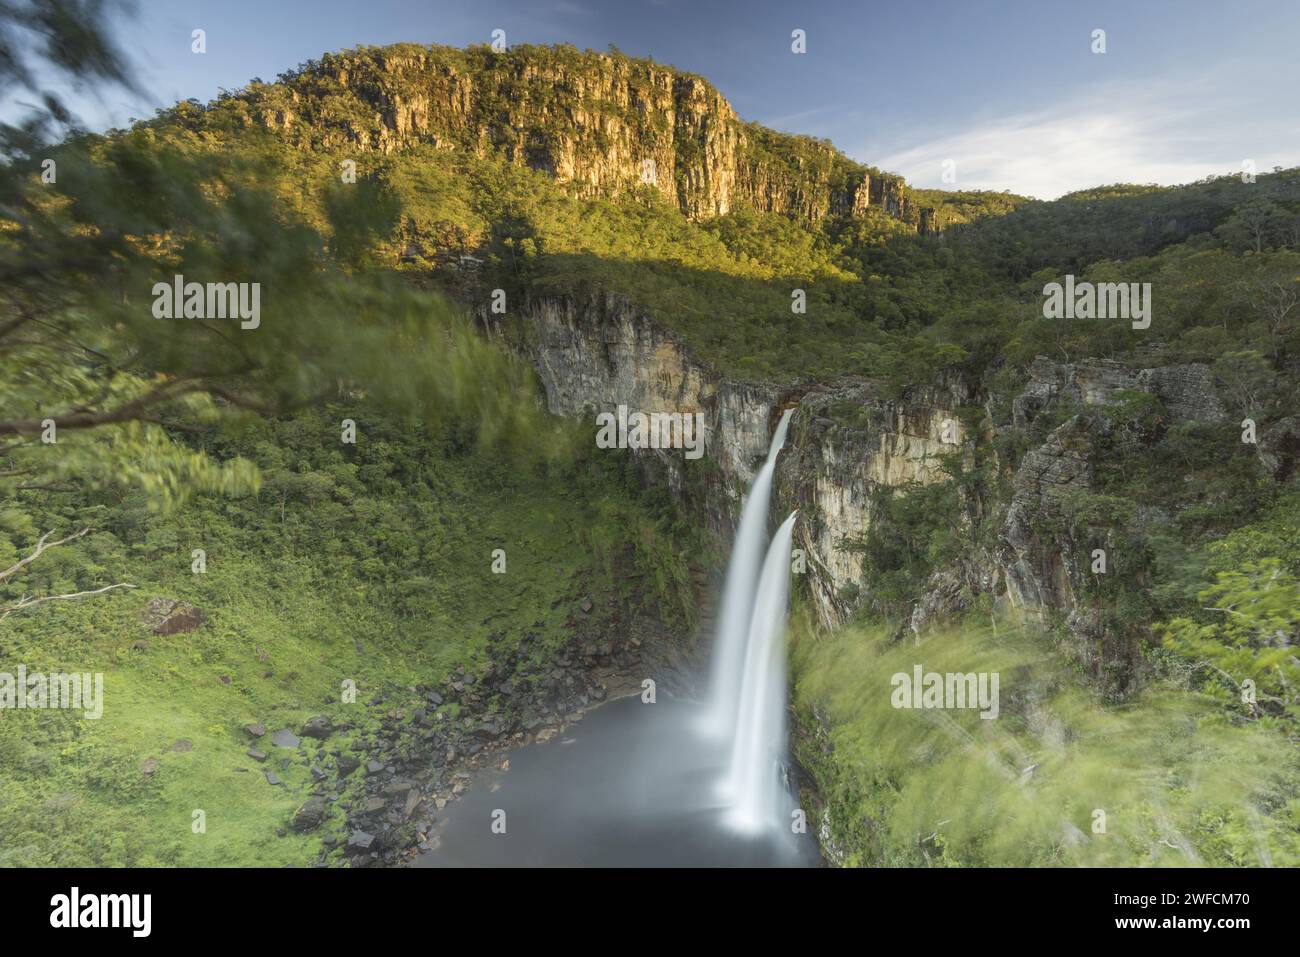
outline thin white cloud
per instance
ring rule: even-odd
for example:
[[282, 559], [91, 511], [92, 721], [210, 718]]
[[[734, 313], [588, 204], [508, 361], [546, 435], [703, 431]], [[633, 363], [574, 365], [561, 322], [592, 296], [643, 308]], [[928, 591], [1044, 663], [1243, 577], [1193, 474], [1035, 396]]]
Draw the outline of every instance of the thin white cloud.
[[785, 115], [769, 117], [759, 116], [756, 122], [773, 129], [782, 130], [802, 124], [813, 117], [842, 112], [842, 108], [837, 106], [823, 106]]
[[[1240, 171], [1244, 159], [1253, 159], [1259, 171], [1300, 163], [1300, 131], [1294, 103], [1273, 95], [1279, 87], [1275, 76], [1266, 87], [1244, 88], [1238, 83], [1223, 86], [1204, 74], [1196, 78], [1137, 85], [1099, 87], [1049, 108], [999, 117], [952, 133], [916, 136], [920, 143], [874, 156], [855, 150], [865, 162], [902, 174], [913, 185], [930, 188], [1003, 190], [1048, 199], [1079, 189], [1118, 182], [1184, 184], [1210, 175]], [[944, 162], [950, 160], [955, 166], [956, 184], [943, 182]]]

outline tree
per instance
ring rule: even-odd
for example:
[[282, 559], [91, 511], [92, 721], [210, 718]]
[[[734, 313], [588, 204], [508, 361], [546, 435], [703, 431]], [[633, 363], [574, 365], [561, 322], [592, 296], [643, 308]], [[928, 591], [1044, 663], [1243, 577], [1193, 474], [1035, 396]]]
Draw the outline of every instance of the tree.
[[1232, 401], [1234, 410], [1239, 416], [1255, 418], [1264, 406], [1271, 391], [1275, 374], [1267, 362], [1258, 352], [1251, 350], [1227, 352], [1216, 360], [1213, 366], [1214, 375]]
[[1285, 351], [1285, 341], [1293, 318], [1300, 313], [1300, 255], [1286, 251], [1271, 254], [1237, 283], [1234, 290], [1236, 300], [1246, 311], [1259, 317], [1264, 323], [1269, 335], [1272, 359], [1280, 364]]
[[1262, 252], [1284, 229], [1288, 212], [1274, 202], [1263, 200], [1254, 200], [1239, 206], [1216, 230], [1221, 239], [1238, 248], [1248, 248], [1257, 253]]

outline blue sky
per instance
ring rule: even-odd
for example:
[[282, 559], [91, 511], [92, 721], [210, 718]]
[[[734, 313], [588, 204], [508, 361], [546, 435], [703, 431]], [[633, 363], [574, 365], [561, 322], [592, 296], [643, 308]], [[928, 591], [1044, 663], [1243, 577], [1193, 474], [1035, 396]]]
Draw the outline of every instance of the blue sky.
[[[80, 112], [95, 127], [121, 124], [182, 98], [211, 99], [220, 88], [236, 89], [255, 76], [266, 80], [329, 49], [404, 41], [462, 45], [488, 41], [493, 29], [505, 29], [508, 42], [564, 42], [600, 50], [610, 45], [705, 75], [729, 98], [741, 116], [787, 131], [826, 137], [857, 160], [902, 173], [915, 185], [955, 187], [942, 181], [945, 160], [952, 160], [957, 188], [1007, 189], [1048, 199], [1074, 189], [1111, 182], [1185, 183], [1211, 173], [1234, 172], [1249, 158], [1262, 170], [1300, 164], [1300, 2], [1293, 0], [1125, 0], [1006, 0], [1002, 2], [919, 0], [781, 3], [764, 0], [459, 0], [137, 0], [137, 15], [119, 26], [120, 43], [137, 65], [147, 97], [112, 94], [79, 100]], [[207, 30], [207, 54], [192, 54], [190, 36], [195, 27]], [[792, 54], [790, 35], [796, 27], [807, 32], [807, 53]], [[1091, 52], [1093, 29], [1106, 30], [1106, 53]]]

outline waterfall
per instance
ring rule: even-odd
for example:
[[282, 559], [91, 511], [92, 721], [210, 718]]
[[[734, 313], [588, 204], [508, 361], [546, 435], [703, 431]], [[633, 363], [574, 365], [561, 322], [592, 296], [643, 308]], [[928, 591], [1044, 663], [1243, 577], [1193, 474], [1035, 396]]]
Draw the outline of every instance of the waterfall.
[[786, 792], [780, 775], [785, 754], [786, 662], [785, 638], [793, 529], [796, 513], [792, 513], [775, 533], [762, 566], [748, 636], [734, 738], [724, 791], [731, 808], [731, 823], [745, 831], [772, 828], [781, 818], [781, 798]]
[[756, 595], [764, 535], [777, 456], [783, 445], [793, 408], [783, 414], [774, 433], [766, 460], [755, 480], [744, 505], [733, 548], [719, 610], [709, 700], [705, 728], [712, 736], [725, 739], [735, 734], [746, 646]]

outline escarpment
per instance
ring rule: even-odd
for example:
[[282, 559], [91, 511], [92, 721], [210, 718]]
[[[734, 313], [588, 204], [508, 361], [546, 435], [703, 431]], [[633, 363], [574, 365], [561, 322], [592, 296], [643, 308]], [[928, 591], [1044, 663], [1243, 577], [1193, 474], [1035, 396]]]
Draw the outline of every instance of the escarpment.
[[854, 162], [826, 141], [780, 133], [742, 120], [717, 89], [697, 75], [615, 53], [581, 52], [572, 47], [521, 46], [497, 53], [487, 47], [457, 48], [400, 44], [327, 54], [272, 84], [252, 84], [238, 95], [246, 123], [257, 123], [304, 147], [396, 153], [415, 145], [501, 155], [510, 162], [544, 172], [581, 197], [617, 198], [642, 189], [654, 189], [694, 221], [724, 215], [739, 207], [787, 215], [812, 225], [829, 216], [861, 216], [873, 207], [924, 232], [935, 231], [934, 211], [915, 202], [902, 178]]

